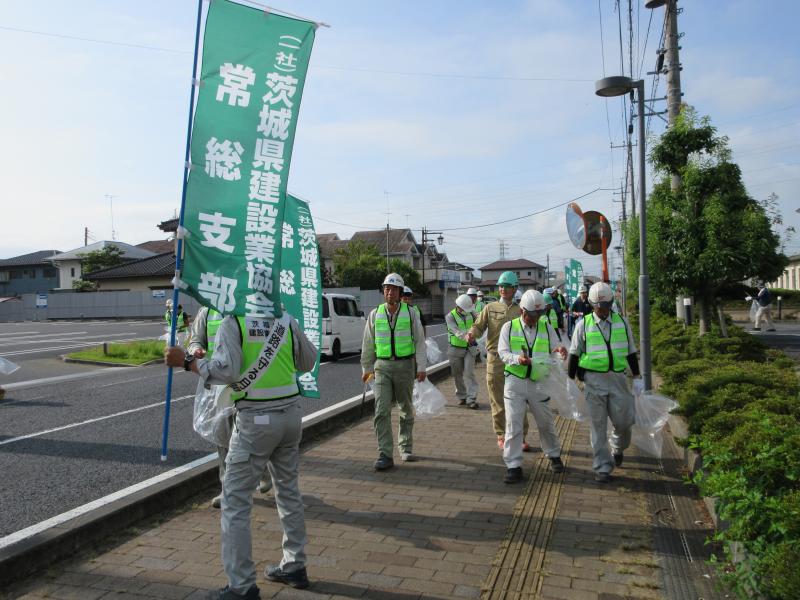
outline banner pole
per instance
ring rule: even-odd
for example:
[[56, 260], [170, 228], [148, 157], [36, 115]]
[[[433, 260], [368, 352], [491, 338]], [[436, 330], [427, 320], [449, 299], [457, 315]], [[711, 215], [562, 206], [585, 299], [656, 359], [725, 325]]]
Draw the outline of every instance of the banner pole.
[[[196, 28], [188, 120], [185, 151], [184, 172], [178, 228], [176, 234], [177, 243], [176, 252], [175, 275], [173, 282], [173, 292], [172, 301], [173, 305], [170, 330], [169, 347], [174, 346], [176, 341], [177, 311], [183, 252], [183, 226], [188, 176], [190, 168], [190, 148], [195, 94], [195, 90], [199, 83], [197, 79], [197, 70], [200, 30], [203, 0], [198, 0]], [[173, 369], [169, 366], [167, 376], [166, 393], [161, 452], [161, 461], [167, 461], [167, 451], [173, 375]]]

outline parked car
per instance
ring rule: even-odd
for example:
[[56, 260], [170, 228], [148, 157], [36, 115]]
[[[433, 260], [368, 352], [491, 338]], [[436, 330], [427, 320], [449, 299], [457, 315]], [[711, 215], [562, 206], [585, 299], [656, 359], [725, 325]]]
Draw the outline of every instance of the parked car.
[[321, 353], [333, 361], [338, 360], [342, 353], [361, 351], [363, 332], [366, 322], [364, 314], [359, 308], [356, 297], [350, 295], [334, 293], [323, 293], [322, 297], [323, 321], [323, 332]]

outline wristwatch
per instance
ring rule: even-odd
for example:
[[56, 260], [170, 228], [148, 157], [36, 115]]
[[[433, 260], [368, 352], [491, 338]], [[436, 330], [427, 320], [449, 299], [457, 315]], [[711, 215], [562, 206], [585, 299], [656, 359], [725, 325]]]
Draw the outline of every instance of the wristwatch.
[[194, 362], [195, 358], [193, 355], [187, 353], [184, 358], [183, 365], [185, 371], [191, 371], [191, 364]]

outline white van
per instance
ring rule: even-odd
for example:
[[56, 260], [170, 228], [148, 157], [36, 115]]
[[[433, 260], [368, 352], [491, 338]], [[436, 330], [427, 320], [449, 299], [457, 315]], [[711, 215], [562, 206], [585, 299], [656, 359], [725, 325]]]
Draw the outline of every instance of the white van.
[[334, 293], [323, 293], [322, 298], [323, 317], [322, 324], [322, 344], [321, 353], [333, 361], [337, 361], [342, 353], [361, 351], [363, 332], [366, 322], [363, 312], [359, 308], [356, 298], [350, 295]]

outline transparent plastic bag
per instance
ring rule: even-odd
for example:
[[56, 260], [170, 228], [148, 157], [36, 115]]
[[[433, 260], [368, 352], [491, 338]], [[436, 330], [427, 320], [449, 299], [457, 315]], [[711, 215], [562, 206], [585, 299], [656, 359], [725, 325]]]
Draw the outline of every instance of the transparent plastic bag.
[[421, 382], [417, 381], [414, 384], [412, 399], [415, 411], [416, 418], [423, 419], [435, 417], [444, 414], [446, 406], [446, 400], [443, 394], [427, 379]]
[[758, 311], [759, 306], [757, 301], [754, 299], [751, 304], [749, 315], [749, 317], [750, 321], [755, 323]]
[[567, 376], [566, 369], [566, 361], [552, 358], [548, 375], [537, 382], [537, 388], [543, 393], [550, 397], [552, 405], [562, 417], [580, 422], [586, 420], [588, 413], [583, 394], [574, 381]]
[[480, 352], [480, 356], [485, 359], [487, 356], [487, 350], [486, 346], [487, 338], [488, 333], [486, 331], [483, 336], [480, 337], [477, 341], [478, 347]]
[[[181, 347], [186, 348], [188, 339], [188, 332], [182, 332], [176, 331], [176, 347]], [[170, 340], [170, 334], [169, 330], [157, 339], [164, 341], [167, 345]]]
[[14, 372], [20, 368], [20, 366], [0, 356], [0, 374], [8, 375]]
[[195, 398], [193, 420], [193, 428], [204, 439], [217, 446], [228, 447], [231, 433], [231, 418], [237, 410], [230, 403], [230, 389], [226, 386], [213, 386], [211, 390]]
[[443, 352], [439, 349], [438, 345], [431, 338], [426, 338], [425, 342], [426, 344], [426, 354], [427, 362], [428, 366], [440, 363], [444, 360], [444, 356]]
[[636, 413], [635, 422], [631, 434], [631, 442], [645, 454], [658, 458], [662, 458], [663, 442], [663, 429], [668, 420], [670, 412], [678, 407], [678, 403], [668, 397], [650, 391], [646, 391], [641, 394], [635, 396], [635, 409]]

